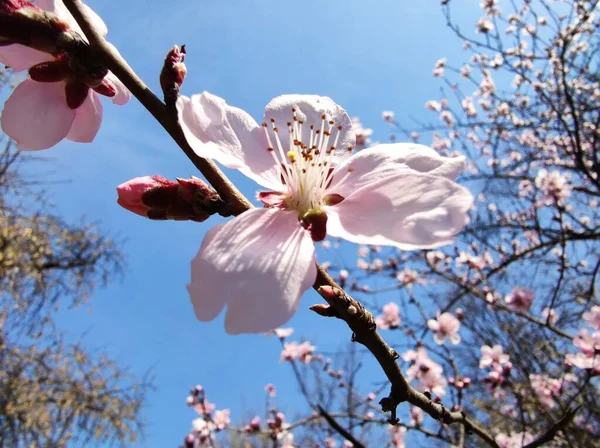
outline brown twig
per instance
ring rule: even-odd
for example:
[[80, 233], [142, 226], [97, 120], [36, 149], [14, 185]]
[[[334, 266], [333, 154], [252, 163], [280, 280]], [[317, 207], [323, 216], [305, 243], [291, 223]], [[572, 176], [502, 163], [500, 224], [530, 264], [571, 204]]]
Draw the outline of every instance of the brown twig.
[[[403, 375], [397, 362], [398, 354], [381, 337], [377, 332], [373, 317], [370, 312], [345, 293], [327, 273], [324, 269], [317, 264], [317, 278], [313, 286], [336, 312], [338, 317], [345, 321], [353, 332], [353, 340], [362, 344], [373, 354], [381, 366], [391, 384], [391, 392], [389, 396], [381, 400], [382, 410], [391, 412], [390, 422], [396, 422], [396, 409], [399, 404], [407, 401], [423, 410], [435, 419], [447, 424], [459, 423], [465, 426], [466, 431], [476, 434], [492, 447], [499, 448], [493, 436], [484, 428], [467, 417], [461, 412], [450, 412], [442, 405], [434, 402], [427, 396], [413, 389]], [[79, 0], [62, 0], [84, 32], [94, 51], [106, 65], [165, 129], [196, 167], [229, 205], [231, 215], [239, 215], [253, 206], [212, 161], [197, 156], [186, 140], [174, 110], [166, 106], [143, 82], [120, 55], [94, 28], [89, 16]], [[333, 288], [334, 294], [324, 294], [323, 285]]]
[[553, 440], [558, 432], [563, 429], [570, 424], [579, 409], [579, 407], [572, 409], [567, 411], [564, 416], [551, 427], [547, 431], [532, 442], [524, 446], [524, 448], [536, 448], [544, 445], [544, 444]]

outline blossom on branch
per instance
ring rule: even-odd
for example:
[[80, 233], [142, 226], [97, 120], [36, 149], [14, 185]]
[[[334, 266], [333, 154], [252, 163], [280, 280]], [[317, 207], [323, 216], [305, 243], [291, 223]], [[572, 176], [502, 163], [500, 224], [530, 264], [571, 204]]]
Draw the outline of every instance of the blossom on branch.
[[452, 180], [464, 169], [464, 158], [443, 158], [430, 148], [416, 144], [382, 144], [352, 154], [356, 139], [351, 120], [343, 109], [328, 98], [308, 95], [287, 95], [276, 98], [267, 105], [262, 125], [257, 124], [246, 112], [226, 104], [224, 100], [206, 92], [191, 98], [181, 96], [178, 101], [179, 119], [188, 142], [199, 156], [215, 159], [228, 167], [237, 169], [271, 191], [260, 191], [257, 196], [266, 208], [248, 210], [232, 220], [209, 231], [192, 265], [192, 280], [188, 288], [198, 320], [213, 320], [227, 304], [225, 328], [231, 334], [268, 331], [288, 321], [296, 311], [301, 295], [316, 281], [315, 242], [324, 240], [327, 235], [362, 244], [395, 246], [407, 250], [438, 247], [449, 243], [468, 221], [467, 213], [473, 201], [472, 193]]
[[[18, 85], [5, 103], [1, 118], [2, 130], [17, 143], [18, 148], [24, 150], [40, 150], [50, 148], [65, 138], [77, 142], [91, 142], [95, 137], [102, 121], [103, 107], [98, 94], [110, 97], [114, 104], [122, 105], [128, 102], [130, 95], [128, 91], [114, 75], [101, 68], [95, 66], [95, 61], [84, 61], [67, 53], [51, 54], [19, 44], [0, 46], [0, 62], [17, 71], [29, 70], [29, 77]], [[84, 39], [82, 31], [61, 0], [37, 0], [34, 7], [48, 12], [63, 20], [69, 29]], [[102, 19], [86, 7], [97, 31], [104, 37], [107, 33], [107, 28]]]
[[459, 320], [449, 312], [445, 312], [437, 315], [436, 319], [432, 319], [428, 320], [428, 327], [434, 334], [434, 339], [436, 343], [441, 345], [443, 345], [447, 337], [453, 344], [458, 344], [461, 342], [461, 338], [458, 332], [460, 328], [461, 324]]

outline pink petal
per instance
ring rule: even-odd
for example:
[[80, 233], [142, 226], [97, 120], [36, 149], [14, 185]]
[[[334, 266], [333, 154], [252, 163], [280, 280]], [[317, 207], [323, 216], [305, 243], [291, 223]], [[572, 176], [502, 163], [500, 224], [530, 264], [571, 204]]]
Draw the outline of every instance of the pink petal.
[[221, 98], [206, 92], [189, 98], [181, 96], [178, 101], [177, 106], [180, 122], [186, 138], [193, 150], [201, 157], [214, 159], [230, 168], [238, 169], [261, 185], [270, 189], [277, 189], [281, 187], [278, 171], [273, 158], [267, 149], [268, 145], [263, 130], [250, 115], [241, 109], [230, 106]]
[[316, 277], [316, 269], [314, 261], [314, 245], [309, 234], [299, 225], [296, 213], [269, 209], [251, 209], [231, 221], [211, 229], [207, 234], [198, 254], [192, 262], [192, 280], [188, 287], [197, 318], [203, 321], [213, 320], [227, 303], [228, 309], [225, 321], [226, 330], [229, 334], [266, 332], [286, 323], [296, 312], [302, 293], [312, 285]]
[[1, 119], [2, 129], [7, 135], [17, 142], [18, 148], [24, 150], [40, 150], [50, 148], [66, 137], [75, 118], [76, 112], [67, 107], [64, 89], [64, 83], [40, 83], [27, 79], [18, 85], [4, 105]]
[[434, 319], [430, 319], [427, 323], [428, 327], [430, 330], [435, 332], [439, 331], [440, 326], [438, 321]]
[[[455, 179], [464, 169], [464, 157], [445, 158], [441, 156], [435, 151], [427, 146], [410, 143], [394, 143], [392, 144], [382, 144], [366, 149], [354, 154], [337, 168], [329, 191], [346, 197], [351, 193], [364, 186], [395, 174], [409, 170]], [[336, 179], [340, 179], [347, 173], [349, 168], [353, 172], [343, 180], [341, 184], [336, 184]]]
[[[64, 4], [61, 0], [36, 0], [35, 5], [41, 9], [56, 14], [68, 22], [72, 29], [81, 34], [81, 36], [85, 38], [84, 34], [79, 26]], [[93, 25], [101, 36], [106, 37], [108, 30], [104, 21], [90, 8], [83, 3], [83, 7], [87, 10], [88, 16], [91, 20]]]
[[112, 102], [117, 105], [125, 105], [129, 101], [131, 97], [131, 93], [115, 75], [111, 71], [105, 76], [104, 80], [110, 83], [114, 87], [116, 91], [116, 95], [111, 98]]
[[407, 250], [433, 248], [453, 242], [453, 238], [468, 222], [467, 213], [473, 203], [473, 197], [467, 189], [446, 178], [420, 173], [401, 173], [368, 185], [351, 194], [343, 202], [331, 207], [325, 207], [328, 217], [327, 229], [330, 236], [340, 237], [359, 244], [384, 245], [391, 245]]
[[449, 336], [450, 341], [454, 344], [456, 345], [460, 343], [461, 341], [461, 337], [459, 334], [455, 333]]
[[314, 95], [299, 95], [284, 95], [274, 98], [266, 107], [263, 121], [271, 126], [271, 119], [274, 119], [279, 131], [280, 138], [285, 148], [289, 145], [289, 135], [287, 123], [293, 121], [293, 114], [292, 109], [296, 109], [297, 119], [304, 121], [304, 128], [312, 124], [319, 130], [322, 122], [322, 115], [326, 114], [326, 121], [333, 120], [335, 127], [342, 126], [342, 130], [336, 148], [339, 150], [335, 152], [334, 162], [339, 163], [350, 155], [347, 147], [355, 147], [356, 137], [352, 125], [351, 119], [343, 108], [335, 103], [331, 98]]
[[70, 130], [66, 138], [76, 142], [87, 143], [92, 142], [99, 130], [102, 121], [103, 111], [103, 107], [98, 94], [89, 88], [88, 96], [82, 105], [76, 109], [76, 115]]
[[42, 62], [49, 61], [53, 59], [52, 55], [25, 46], [18, 44], [12, 44], [14, 45], [0, 46], [0, 63], [10, 68], [16, 72], [27, 70], [34, 65]]

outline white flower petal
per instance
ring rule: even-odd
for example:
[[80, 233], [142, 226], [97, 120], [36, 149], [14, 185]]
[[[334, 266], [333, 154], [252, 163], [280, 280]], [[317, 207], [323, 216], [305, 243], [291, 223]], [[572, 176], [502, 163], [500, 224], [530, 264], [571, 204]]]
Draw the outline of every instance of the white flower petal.
[[198, 254], [192, 262], [192, 281], [188, 289], [198, 319], [205, 321], [214, 319], [227, 303], [228, 308], [225, 321], [226, 330], [232, 334], [266, 332], [286, 323], [296, 312], [302, 293], [312, 285], [316, 277], [314, 246], [309, 234], [299, 224], [295, 213], [269, 209], [250, 209], [233, 220], [209, 230]]
[[377, 245], [391, 245], [407, 250], [433, 248], [453, 242], [453, 238], [468, 222], [467, 213], [473, 203], [473, 197], [468, 190], [454, 182], [443, 177], [413, 172], [397, 174], [366, 186], [351, 194], [343, 201], [335, 206], [325, 207], [328, 217], [327, 227], [328, 235], [343, 238], [355, 243]]
[[67, 107], [64, 89], [64, 83], [40, 83], [27, 79], [18, 85], [4, 105], [1, 118], [2, 130], [10, 137], [17, 142], [19, 149], [26, 150], [40, 150], [50, 148], [67, 136], [77, 113]]
[[0, 63], [10, 68], [16, 72], [27, 70], [34, 65], [42, 62], [54, 60], [52, 55], [18, 44], [12, 44], [14, 45], [0, 46]]
[[[335, 154], [335, 164], [340, 163], [349, 156], [348, 147], [355, 147], [356, 137], [352, 125], [351, 119], [343, 108], [335, 103], [331, 98], [315, 95], [295, 95], [284, 95], [274, 98], [266, 107], [263, 121], [271, 127], [271, 119], [274, 119], [279, 131], [280, 138], [286, 152], [285, 148], [289, 148], [289, 135], [287, 123], [293, 121], [293, 114], [292, 109], [296, 109], [298, 119], [304, 121], [304, 128], [311, 125], [315, 125], [315, 131], [320, 129], [323, 114], [326, 115], [326, 125], [324, 129], [327, 130], [328, 121], [334, 121], [334, 127], [342, 126]], [[308, 145], [308, 141], [303, 143]]]
[[76, 110], [76, 114], [70, 130], [66, 137], [68, 139], [76, 142], [87, 143], [92, 142], [99, 130], [102, 121], [103, 113], [103, 106], [97, 93], [90, 89], [88, 92], [88, 96], [81, 106]]
[[[427, 146], [411, 143], [394, 143], [377, 145], [354, 154], [337, 168], [329, 191], [345, 197], [364, 186], [401, 172], [409, 170], [445, 177], [449, 179], [455, 179], [464, 169], [465, 160], [464, 156], [451, 158], [442, 157], [435, 151]], [[336, 184], [336, 179], [343, 178], [349, 169], [353, 170], [351, 174], [345, 178], [341, 184]]]
[[190, 97], [180, 96], [177, 103], [179, 118], [185, 137], [195, 153], [201, 157], [213, 159], [230, 168], [237, 169], [260, 184], [268, 188], [276, 190], [281, 188], [281, 182], [275, 168], [275, 162], [267, 149], [268, 145], [263, 130], [250, 115], [241, 109], [230, 106], [221, 98], [206, 92]]

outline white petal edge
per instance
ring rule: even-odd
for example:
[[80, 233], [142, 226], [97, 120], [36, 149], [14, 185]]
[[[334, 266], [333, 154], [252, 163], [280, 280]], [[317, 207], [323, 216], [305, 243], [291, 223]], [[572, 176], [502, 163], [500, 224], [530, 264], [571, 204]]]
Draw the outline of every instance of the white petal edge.
[[0, 63], [10, 68], [16, 72], [27, 70], [34, 65], [42, 62], [49, 61], [54, 59], [51, 55], [19, 44], [12, 44], [14, 45], [0, 46]]
[[231, 334], [248, 333], [263, 333], [285, 324], [296, 312], [301, 296], [316, 280], [315, 249], [309, 234], [299, 225], [296, 213], [270, 209], [251, 209], [228, 222], [212, 229], [206, 235], [199, 252], [192, 262], [192, 280], [188, 288], [197, 318], [202, 321], [212, 320], [220, 313], [224, 306], [228, 307], [225, 322], [226, 331]]
[[241, 109], [230, 106], [221, 98], [206, 92], [189, 97], [180, 96], [177, 103], [177, 107], [180, 123], [187, 141], [197, 155], [204, 158], [214, 159], [228, 168], [237, 169], [264, 187], [275, 190], [281, 190], [282, 184], [277, 173], [275, 162], [267, 149], [268, 145], [262, 128], [251, 116]]
[[76, 111], [76, 115], [70, 130], [66, 137], [68, 139], [75, 142], [85, 143], [89, 143], [93, 141], [99, 130], [101, 125], [103, 114], [103, 106], [97, 93], [89, 88], [88, 96], [82, 105]]
[[[393, 143], [391, 144], [381, 144], [365, 149], [354, 154], [340, 165], [336, 169], [331, 187], [329, 189], [331, 193], [336, 193], [346, 197], [353, 192], [362, 187], [403, 171], [410, 170], [445, 177], [452, 180], [464, 171], [465, 161], [464, 156], [449, 158], [440, 156], [435, 150], [423, 145], [411, 143]], [[337, 185], [335, 180], [343, 178], [350, 168], [353, 172]]]
[[288, 145], [289, 135], [287, 123], [293, 121], [293, 113], [292, 109], [296, 109], [298, 119], [305, 121], [303, 136], [306, 140], [305, 144], [309, 144], [308, 139], [308, 126], [312, 124], [320, 131], [323, 113], [326, 117], [326, 121], [333, 120], [334, 127], [343, 126], [334, 155], [333, 165], [340, 163], [351, 155], [347, 148], [355, 146], [356, 139], [351, 120], [346, 111], [329, 97], [315, 95], [293, 94], [277, 96], [266, 105], [263, 121], [270, 126], [273, 118], [279, 130], [280, 138], [283, 144]]
[[68, 108], [64, 91], [64, 83], [40, 83], [27, 79], [18, 85], [5, 103], [1, 118], [2, 130], [17, 143], [18, 148], [22, 150], [40, 150], [49, 148], [55, 145], [67, 136], [75, 118], [76, 112]]
[[469, 221], [467, 214], [473, 203], [473, 196], [467, 189], [444, 177], [421, 173], [410, 172], [398, 174], [368, 185], [352, 193], [342, 202], [334, 206], [324, 208], [328, 215], [327, 230], [330, 236], [343, 238], [358, 244], [383, 245], [395, 246], [404, 250], [429, 249], [452, 243], [455, 236]]

